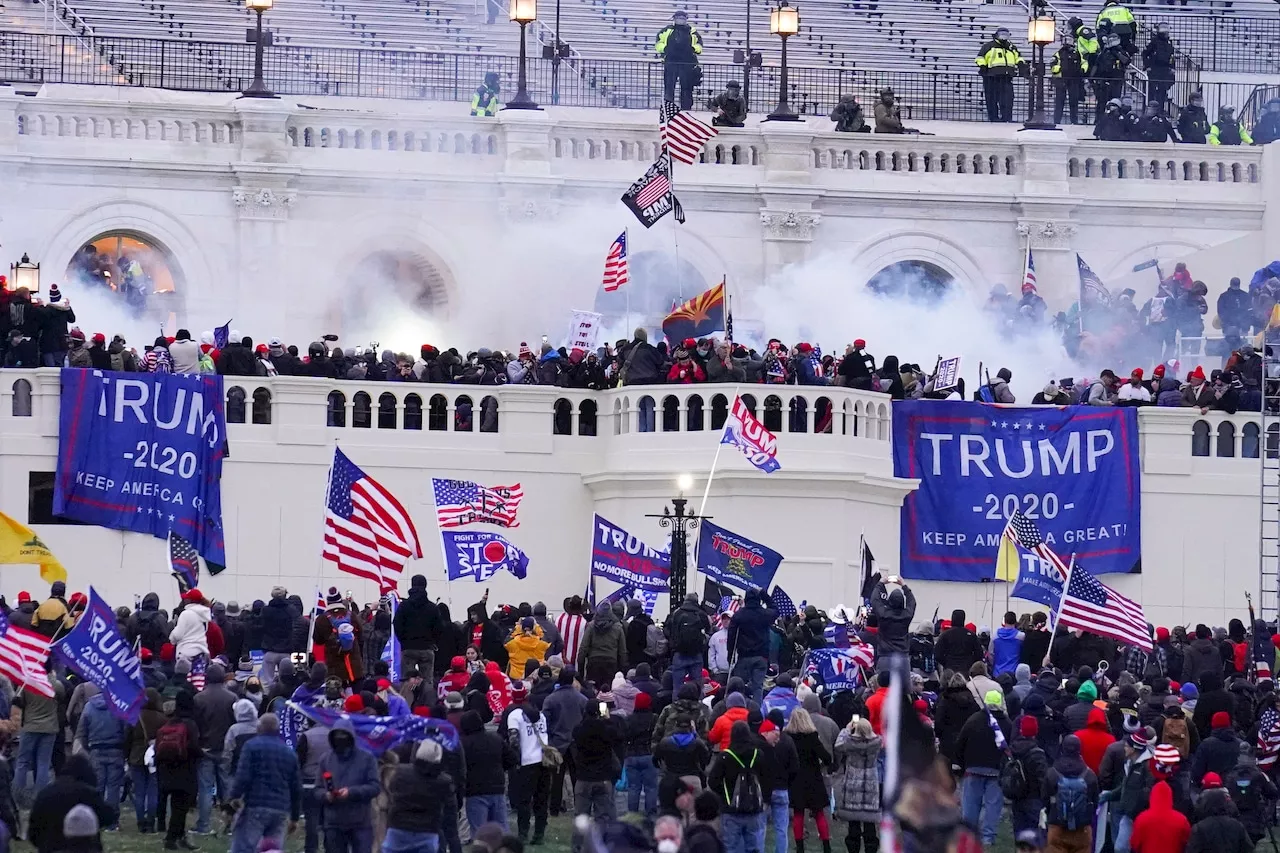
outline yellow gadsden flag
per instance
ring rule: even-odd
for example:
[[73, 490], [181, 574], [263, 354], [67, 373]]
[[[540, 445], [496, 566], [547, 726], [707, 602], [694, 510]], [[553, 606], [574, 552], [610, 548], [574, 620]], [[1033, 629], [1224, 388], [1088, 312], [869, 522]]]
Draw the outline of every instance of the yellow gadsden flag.
[[33, 530], [0, 512], [0, 564], [32, 564], [39, 565], [41, 578], [46, 582], [67, 581], [67, 571]]
[[1017, 547], [1011, 536], [1007, 535], [1007, 529], [1006, 535], [1002, 535], [996, 563], [995, 580], [1013, 583], [1018, 580], [1020, 567], [1020, 558]]

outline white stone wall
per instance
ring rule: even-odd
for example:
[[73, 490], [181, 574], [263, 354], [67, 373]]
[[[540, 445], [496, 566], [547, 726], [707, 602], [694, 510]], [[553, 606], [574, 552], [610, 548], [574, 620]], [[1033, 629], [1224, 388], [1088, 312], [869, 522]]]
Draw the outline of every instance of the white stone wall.
[[[360, 599], [376, 595], [371, 585], [335, 572], [319, 559], [325, 478], [334, 445], [400, 497], [412, 514], [424, 544], [424, 559], [407, 570], [426, 574], [434, 591], [459, 611], [491, 585], [493, 602], [545, 599], [552, 608], [587, 585], [592, 512], [597, 512], [660, 547], [666, 536], [653, 517], [677, 495], [676, 477], [692, 474], [691, 506], [697, 510], [717, 449], [708, 409], [702, 430], [689, 430], [688, 398], [698, 393], [709, 407], [716, 392], [732, 396], [729, 386], [629, 388], [599, 393], [535, 387], [499, 388], [499, 432], [454, 432], [451, 408], [446, 431], [403, 429], [406, 394], [445, 394], [451, 403], [475, 387], [356, 383], [277, 378], [244, 385], [271, 391], [271, 424], [230, 424], [230, 452], [222, 483], [228, 571], [201, 586], [220, 600], [252, 601], [279, 582], [308, 599], [317, 583], [354, 589]], [[705, 511], [718, 523], [752, 537], [787, 555], [776, 580], [796, 599], [829, 605], [857, 598], [859, 537], [865, 535], [886, 573], [897, 566], [900, 506], [916, 482], [893, 478], [889, 436], [889, 404], [885, 396], [839, 389], [786, 388], [782, 401], [799, 392], [809, 401], [806, 432], [779, 431], [780, 472], [763, 476], [733, 451], [721, 454]], [[1258, 588], [1258, 458], [1245, 458], [1244, 429], [1257, 426], [1257, 417], [1149, 409], [1141, 411], [1143, 575], [1107, 578], [1123, 592], [1144, 602], [1150, 619], [1165, 624], [1205, 621], [1223, 624], [1243, 609], [1243, 591]], [[474, 479], [494, 486], [521, 482], [526, 496], [510, 538], [530, 555], [529, 577], [522, 582], [502, 573], [484, 585], [469, 581], [445, 583], [430, 486], [432, 476]], [[3, 371], [0, 384], [0, 511], [27, 521], [28, 472], [56, 469], [58, 390], [57, 371]], [[72, 588], [93, 584], [116, 604], [153, 589], [170, 605], [177, 593], [164, 562], [164, 542], [147, 536], [87, 526], [39, 525], [36, 530], [68, 567]], [[921, 618], [963, 606], [977, 623], [992, 624], [1006, 608], [1002, 584], [916, 583]], [[577, 414], [588, 400], [598, 406], [597, 435], [563, 435], [553, 435], [552, 414], [558, 400], [566, 400]], [[18, 590], [43, 588], [34, 567], [6, 567], [0, 574], [0, 589], [11, 601]], [[1192, 456], [1192, 430], [1198, 420], [1216, 432], [1225, 422], [1235, 440], [1209, 443], [1209, 456]], [[657, 399], [659, 432], [638, 432], [637, 400], [648, 393]], [[833, 401], [836, 413], [831, 434], [813, 434], [813, 406], [820, 395]], [[327, 397], [336, 389], [346, 398], [347, 427], [326, 427]], [[374, 410], [371, 428], [354, 427], [352, 405], [360, 392], [370, 393]], [[14, 383], [21, 380], [32, 384], [32, 417], [14, 417]], [[378, 428], [377, 400], [384, 392], [397, 397], [396, 428]], [[661, 406], [669, 395], [679, 407], [679, 431], [662, 431]], [[743, 390], [765, 400], [762, 385]]]

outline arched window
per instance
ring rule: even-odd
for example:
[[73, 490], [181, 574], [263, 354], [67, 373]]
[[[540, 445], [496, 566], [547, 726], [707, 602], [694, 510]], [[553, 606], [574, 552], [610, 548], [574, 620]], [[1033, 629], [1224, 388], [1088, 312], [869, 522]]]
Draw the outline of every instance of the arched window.
[[779, 396], [773, 395], [768, 395], [764, 401], [764, 409], [762, 421], [766, 429], [776, 433], [782, 431], [782, 402]]
[[572, 427], [573, 407], [570, 401], [564, 398], [558, 398], [555, 402], [553, 412], [553, 435], [572, 435]]
[[253, 424], [270, 425], [272, 416], [271, 405], [271, 391], [265, 387], [259, 387], [254, 390], [252, 400], [252, 412], [251, 416]]
[[[846, 435], [850, 434], [850, 426], [853, 408], [851, 401], [846, 399], [842, 403], [839, 424], [839, 433]], [[854, 421], [855, 428], [856, 430], [856, 421]]]
[[1234, 424], [1229, 421], [1224, 421], [1219, 424], [1217, 429], [1216, 456], [1230, 458], [1235, 456], [1235, 437], [1236, 433]]
[[448, 427], [448, 416], [447, 412], [448, 404], [447, 398], [441, 394], [435, 394], [429, 399], [428, 420], [428, 431], [446, 431]]
[[13, 393], [11, 413], [13, 417], [32, 417], [32, 387], [27, 379], [17, 379], [12, 386]]
[[1258, 424], [1250, 422], [1243, 426], [1241, 435], [1242, 441], [1241, 454], [1242, 458], [1259, 458], [1259, 445], [1260, 429]]
[[335, 390], [328, 395], [327, 425], [331, 427], [346, 427], [346, 397], [341, 391]]
[[644, 395], [638, 401], [638, 432], [651, 432], [655, 431], [655, 401], [650, 395]]
[[1280, 424], [1270, 424], [1267, 430], [1266, 447], [1266, 458], [1271, 459], [1275, 459], [1280, 458]]
[[246, 395], [244, 389], [238, 386], [231, 386], [226, 393], [226, 401], [225, 418], [227, 423], [241, 424], [245, 423], [246, 415]]
[[728, 416], [728, 401], [726, 396], [722, 394], [717, 394], [713, 396], [711, 403], [711, 428], [713, 431], [722, 429]]
[[679, 403], [678, 398], [673, 395], [669, 395], [663, 398], [663, 426], [662, 431], [666, 432], [679, 431]]
[[752, 415], [758, 417], [757, 408], [757, 399], [752, 393], [739, 395], [745, 407], [750, 411]]
[[597, 403], [593, 400], [584, 400], [579, 405], [579, 421], [578, 436], [595, 436], [597, 433]]
[[702, 431], [704, 427], [704, 405], [703, 398], [699, 395], [691, 395], [686, 402], [687, 407], [686, 420], [686, 431]]
[[82, 245], [71, 258], [63, 276], [86, 291], [90, 290], [113, 297], [122, 309], [137, 316], [145, 312], [166, 316], [171, 312], [183, 317], [186, 311], [184, 299], [185, 281], [181, 268], [172, 254], [155, 238], [140, 232], [122, 230], [103, 233]]
[[791, 399], [789, 404], [790, 410], [790, 426], [789, 431], [795, 433], [802, 433], [808, 431], [808, 403], [805, 397], [796, 396]]
[[458, 432], [464, 431], [469, 432], [473, 431], [473, 403], [469, 396], [463, 395], [456, 398], [454, 404], [454, 430]]
[[421, 431], [423, 427], [423, 421], [422, 398], [417, 394], [409, 394], [405, 397], [404, 406], [404, 429]]
[[357, 428], [367, 429], [372, 427], [372, 398], [367, 392], [359, 391], [353, 396], [352, 419], [352, 427]]
[[497, 433], [499, 429], [499, 406], [498, 399], [491, 394], [481, 399], [481, 413], [480, 432], [489, 433]]
[[394, 394], [385, 391], [379, 396], [378, 407], [378, 429], [388, 429], [393, 430], [397, 428], [397, 400]]
[[1210, 455], [1209, 448], [1209, 440], [1210, 426], [1205, 420], [1198, 420], [1193, 424], [1192, 433], [1192, 457], [1207, 457]]
[[819, 397], [815, 403], [815, 422], [814, 433], [820, 433], [831, 434], [833, 431], [833, 418], [832, 403], [829, 397]]

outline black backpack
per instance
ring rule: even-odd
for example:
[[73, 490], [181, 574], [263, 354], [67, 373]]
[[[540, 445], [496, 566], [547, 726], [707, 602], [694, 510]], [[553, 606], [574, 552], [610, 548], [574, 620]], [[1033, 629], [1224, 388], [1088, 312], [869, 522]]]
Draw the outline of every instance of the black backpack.
[[738, 814], [758, 814], [764, 810], [764, 800], [762, 787], [754, 767], [759, 754], [759, 750], [753, 750], [751, 761], [744, 763], [736, 754], [729, 750], [725, 750], [721, 754], [733, 759], [739, 766], [739, 772], [731, 794], [725, 785], [725, 798], [729, 811]]
[[999, 777], [999, 784], [1003, 795], [1010, 800], [1019, 800], [1025, 798], [1028, 793], [1028, 786], [1025, 769], [1022, 760], [1015, 755], [1009, 754], [1000, 770]]
[[678, 611], [673, 615], [672, 636], [672, 646], [676, 652], [688, 655], [697, 655], [703, 651], [704, 635], [700, 622], [696, 614]]

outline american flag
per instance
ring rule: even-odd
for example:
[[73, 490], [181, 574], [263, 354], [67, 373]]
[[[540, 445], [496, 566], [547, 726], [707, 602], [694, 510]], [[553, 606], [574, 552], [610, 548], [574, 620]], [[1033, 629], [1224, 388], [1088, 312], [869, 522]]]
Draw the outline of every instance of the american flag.
[[740, 608], [742, 603], [740, 599], [733, 595], [724, 595], [721, 599], [718, 610], [719, 613], [724, 613], [735, 614]]
[[1061, 607], [1060, 624], [1112, 638], [1124, 644], [1135, 645], [1150, 652], [1153, 646], [1142, 607], [1104, 585], [1078, 563], [1072, 567]]
[[1037, 283], [1034, 264], [1034, 260], [1032, 252], [1028, 249], [1027, 258], [1027, 262], [1026, 269], [1022, 286], [1024, 289], [1028, 286], [1035, 288]]
[[718, 130], [700, 121], [688, 113], [681, 111], [676, 103], [668, 101], [663, 103], [660, 109], [660, 135], [662, 143], [674, 159], [686, 164], [694, 164], [698, 159], [706, 143], [718, 134]]
[[177, 581], [181, 594], [199, 585], [199, 559], [196, 550], [189, 540], [182, 536], [170, 531], [168, 539], [168, 554], [170, 570]]
[[336, 449], [330, 476], [324, 532], [323, 558], [336, 564], [338, 570], [377, 582], [382, 593], [395, 589], [408, 559], [423, 557], [418, 535], [408, 512], [392, 494], [351, 462], [340, 449]]
[[1109, 305], [1111, 301], [1111, 294], [1103, 282], [1078, 253], [1077, 255], [1078, 274], [1080, 287], [1080, 303], [1081, 307], [1092, 304]]
[[562, 655], [563, 662], [567, 666], [576, 666], [578, 652], [587, 626], [587, 622], [584, 616], [577, 614], [563, 613], [556, 619], [556, 627], [563, 641], [564, 648]]
[[1064, 577], [1068, 567], [1061, 559], [1044, 541], [1036, 525], [1019, 511], [1015, 510], [1004, 531], [1004, 536], [1012, 540], [1025, 549], [1034, 553], [1053, 564]]
[[8, 677], [16, 687], [25, 684], [26, 689], [52, 699], [56, 694], [45, 669], [49, 653], [50, 639], [34, 631], [11, 624], [0, 614], [0, 673]]
[[775, 586], [771, 595], [771, 600], [774, 608], [780, 618], [787, 620], [798, 616], [798, 611], [794, 602], [790, 596], [779, 586]]
[[510, 486], [485, 487], [471, 481], [440, 479], [433, 479], [433, 488], [437, 511], [437, 518], [440, 528], [452, 528], [474, 523], [488, 523], [507, 528], [518, 527], [517, 513], [524, 494], [520, 483]]
[[1280, 712], [1273, 707], [1262, 712], [1259, 719], [1258, 732], [1256, 747], [1257, 762], [1259, 769], [1269, 774], [1280, 755]]
[[655, 173], [653, 178], [640, 190], [636, 197], [636, 204], [642, 209], [650, 206], [671, 193], [671, 187], [669, 171], [664, 169]]
[[203, 654], [199, 654], [190, 659], [190, 670], [187, 679], [197, 693], [204, 689], [206, 682], [206, 674], [208, 663], [207, 657]]
[[602, 282], [604, 292], [613, 292], [629, 282], [628, 257], [628, 232], [624, 230], [613, 242], [609, 248], [606, 258]]

